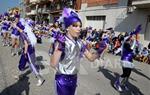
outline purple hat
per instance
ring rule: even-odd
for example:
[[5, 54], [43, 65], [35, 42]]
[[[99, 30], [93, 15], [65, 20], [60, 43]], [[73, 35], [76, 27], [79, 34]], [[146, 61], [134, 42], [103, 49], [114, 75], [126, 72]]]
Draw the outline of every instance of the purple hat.
[[69, 8], [64, 8], [63, 13], [62, 11], [62, 15], [58, 20], [59, 22], [64, 24], [65, 28], [69, 27], [71, 25], [76, 22], [80, 22], [82, 24], [81, 20], [78, 15], [73, 9]]
[[92, 30], [92, 27], [90, 25], [88, 29], [91, 30]]
[[2, 16], [4, 15], [0, 14], [0, 18], [4, 17]]
[[20, 14], [17, 14], [13, 17], [17, 18], [20, 18]]
[[5, 11], [4, 16], [8, 16], [10, 15], [6, 12]]

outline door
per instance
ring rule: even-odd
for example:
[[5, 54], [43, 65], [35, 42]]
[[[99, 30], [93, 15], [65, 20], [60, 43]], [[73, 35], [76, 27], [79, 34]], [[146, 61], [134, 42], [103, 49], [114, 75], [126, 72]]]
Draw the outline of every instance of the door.
[[93, 29], [98, 29], [96, 30], [103, 29], [104, 28], [105, 16], [87, 16], [86, 19], [87, 19], [86, 22], [86, 27], [90, 27], [89, 26], [93, 27]]

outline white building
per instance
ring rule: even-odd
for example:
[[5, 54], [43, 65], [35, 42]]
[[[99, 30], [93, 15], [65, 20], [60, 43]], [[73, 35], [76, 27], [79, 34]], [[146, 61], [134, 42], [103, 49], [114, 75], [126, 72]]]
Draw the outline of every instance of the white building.
[[142, 30], [140, 34], [140, 41], [145, 45], [143, 46], [147, 46], [147, 45], [150, 40], [150, 0], [82, 0], [81, 10], [79, 12], [80, 15], [82, 20], [83, 20], [83, 25], [84, 27], [91, 26], [94, 28], [99, 29], [106, 29], [110, 27], [113, 27], [116, 32], [128, 32], [133, 31], [133, 30], [137, 25], [142, 24]]

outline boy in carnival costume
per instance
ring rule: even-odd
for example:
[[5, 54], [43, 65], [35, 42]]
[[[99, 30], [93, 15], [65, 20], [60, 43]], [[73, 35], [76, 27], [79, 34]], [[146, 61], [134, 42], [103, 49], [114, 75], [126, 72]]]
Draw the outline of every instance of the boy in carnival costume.
[[132, 70], [134, 67], [133, 61], [134, 53], [133, 51], [136, 45], [136, 34], [140, 32], [141, 30], [141, 25], [138, 25], [136, 29], [132, 32], [131, 31], [130, 35], [125, 37], [124, 40], [122, 47], [121, 62], [123, 74], [115, 81], [114, 86], [119, 92], [122, 92], [124, 90], [128, 90], [128, 88], [126, 84], [128, 80]]
[[66, 35], [59, 34], [57, 37], [54, 47], [54, 51], [52, 55], [51, 56], [51, 61], [50, 63], [52, 67], [56, 70], [55, 80], [56, 86], [56, 95], [75, 95], [75, 91], [77, 86], [77, 75], [79, 71], [80, 64], [80, 60], [83, 54], [84, 54], [87, 59], [91, 61], [93, 61], [98, 58], [99, 58], [99, 52], [102, 52], [98, 50], [98, 52], [96, 53], [92, 53], [88, 51], [87, 46], [86, 44], [81, 41], [78, 37], [79, 37], [82, 24], [81, 20], [78, 15], [75, 11], [69, 8], [64, 8], [62, 15], [59, 19], [58, 22], [59, 20], [62, 24], [62, 26], [66, 31]]
[[22, 51], [23, 51], [21, 55], [20, 62], [19, 60], [19, 65], [18, 67], [20, 71], [23, 71], [25, 68], [27, 62], [28, 62], [31, 69], [38, 79], [38, 81], [37, 86], [41, 86], [44, 82], [45, 81], [38, 71], [35, 65], [35, 60], [36, 62], [35, 55], [35, 49], [34, 47], [36, 43], [36, 38], [32, 31], [31, 24], [32, 26], [31, 22], [33, 21], [25, 21], [24, 19], [20, 19], [20, 21], [17, 25], [16, 28], [19, 30], [20, 34], [21, 41], [23, 41], [24, 46]]
[[53, 47], [57, 36], [60, 32], [59, 23], [60, 22], [56, 21], [55, 22], [50, 30], [51, 34], [50, 42], [49, 55], [50, 57], [53, 52]]

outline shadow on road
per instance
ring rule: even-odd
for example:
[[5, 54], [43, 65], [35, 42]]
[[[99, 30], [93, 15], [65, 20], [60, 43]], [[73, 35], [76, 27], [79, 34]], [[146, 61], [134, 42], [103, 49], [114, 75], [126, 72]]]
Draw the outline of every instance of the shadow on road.
[[29, 89], [30, 91], [29, 85], [30, 85], [29, 81], [29, 77], [25, 76], [31, 73], [32, 72], [28, 71], [24, 74], [23, 75], [24, 77], [17, 81], [15, 84], [11, 85], [3, 90], [0, 94], [1, 95], [29, 95]]
[[140, 70], [134, 69], [132, 71], [137, 74], [142, 76], [148, 79], [149, 81], [150, 79], [150, 78], [144, 74], [139, 71]]
[[41, 68], [41, 70], [45, 68], [42, 62], [43, 61], [46, 61], [44, 60], [43, 60], [43, 56], [37, 56], [36, 58], [36, 62], [38, 70], [40, 70]]
[[[110, 80], [110, 82], [111, 86], [115, 89], [113, 85], [117, 77], [118, 79], [119, 75], [118, 73], [115, 73], [105, 68], [101, 67], [100, 66], [97, 72], [101, 72], [106, 78]], [[121, 95], [145, 95], [140, 91], [141, 90], [132, 84], [128, 82], [127, 84], [129, 88], [129, 91], [124, 91], [119, 94]], [[113, 76], [114, 73], [115, 76]]]

